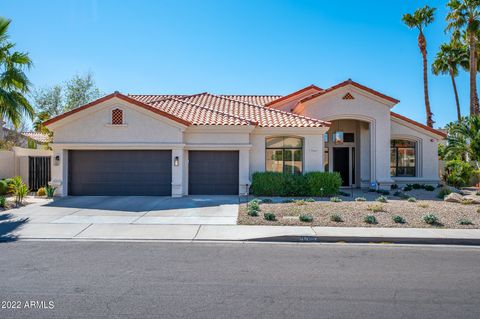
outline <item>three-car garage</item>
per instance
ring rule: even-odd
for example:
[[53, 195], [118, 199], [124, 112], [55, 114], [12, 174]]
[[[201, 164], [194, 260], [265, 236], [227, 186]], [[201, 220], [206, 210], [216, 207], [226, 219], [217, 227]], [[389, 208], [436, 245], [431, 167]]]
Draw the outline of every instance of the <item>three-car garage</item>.
[[[172, 196], [172, 150], [69, 150], [68, 155], [68, 195], [115, 196]], [[188, 154], [188, 195], [239, 195], [239, 151], [202, 151], [190, 150]]]

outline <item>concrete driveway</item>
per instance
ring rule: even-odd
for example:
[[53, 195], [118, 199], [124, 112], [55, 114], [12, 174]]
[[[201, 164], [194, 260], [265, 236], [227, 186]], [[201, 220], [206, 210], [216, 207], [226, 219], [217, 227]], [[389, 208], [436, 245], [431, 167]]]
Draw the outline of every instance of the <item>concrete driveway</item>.
[[67, 197], [53, 201], [25, 206], [14, 213], [19, 217], [28, 217], [30, 223], [69, 224], [142, 224], [211, 225], [235, 225], [237, 220], [239, 201], [239, 196], [193, 196], [178, 198], [165, 197], [133, 196], [80, 196], [78, 197]]

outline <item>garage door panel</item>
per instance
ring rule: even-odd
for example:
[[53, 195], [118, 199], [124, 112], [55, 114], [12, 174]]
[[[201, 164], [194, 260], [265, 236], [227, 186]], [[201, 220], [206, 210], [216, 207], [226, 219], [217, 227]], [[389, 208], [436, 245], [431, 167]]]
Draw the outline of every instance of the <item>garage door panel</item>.
[[189, 151], [189, 194], [194, 195], [238, 195], [239, 191], [239, 156], [238, 151]]
[[171, 195], [171, 151], [135, 150], [130, 151], [112, 150], [84, 151], [77, 150], [73, 151], [69, 151], [69, 195], [144, 195], [146, 196]]

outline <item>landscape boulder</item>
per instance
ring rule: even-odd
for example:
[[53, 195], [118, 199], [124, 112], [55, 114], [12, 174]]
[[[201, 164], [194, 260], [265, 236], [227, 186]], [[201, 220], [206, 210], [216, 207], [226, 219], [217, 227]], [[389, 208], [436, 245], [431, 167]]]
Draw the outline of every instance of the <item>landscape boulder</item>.
[[449, 202], [458, 203], [462, 202], [463, 198], [464, 197], [460, 194], [456, 193], [452, 193], [444, 197], [444, 201]]

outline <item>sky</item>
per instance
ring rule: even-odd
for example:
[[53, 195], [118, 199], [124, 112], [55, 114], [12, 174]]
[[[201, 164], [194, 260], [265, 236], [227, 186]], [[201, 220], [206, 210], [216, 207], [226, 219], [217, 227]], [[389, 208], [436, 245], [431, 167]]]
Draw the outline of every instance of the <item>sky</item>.
[[[128, 0], [1, 0], [0, 7], [1, 16], [11, 19], [10, 36], [19, 51], [28, 51], [35, 65], [27, 74], [36, 89], [49, 87], [69, 79], [74, 75], [92, 72], [99, 88], [107, 94], [117, 90], [123, 93], [152, 94], [191, 94], [205, 92], [216, 94], [276, 94], [285, 95], [311, 84], [327, 88], [349, 78], [401, 101], [393, 110], [425, 124], [425, 115], [421, 56], [417, 44], [418, 31], [408, 29], [401, 21], [401, 16], [427, 4], [437, 8], [434, 23], [426, 28], [428, 59], [431, 64], [440, 45], [450, 39], [445, 32], [446, 1], [398, 0], [393, 1], [353, 0], [334, 1], [318, 0], [177, 0], [166, 1]], [[430, 102], [437, 128], [456, 119], [454, 96], [450, 76], [435, 76], [429, 73]], [[468, 113], [469, 89], [468, 74], [462, 71], [457, 80], [463, 115]]]

